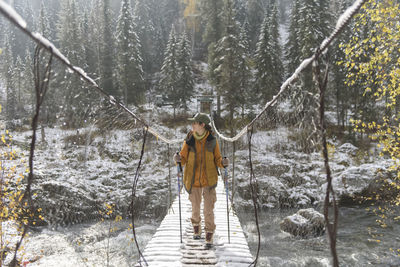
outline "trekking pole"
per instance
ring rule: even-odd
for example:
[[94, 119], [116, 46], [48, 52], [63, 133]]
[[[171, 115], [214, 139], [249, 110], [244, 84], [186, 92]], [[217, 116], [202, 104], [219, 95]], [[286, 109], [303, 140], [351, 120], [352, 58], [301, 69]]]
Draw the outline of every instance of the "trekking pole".
[[181, 162], [178, 162], [177, 167], [177, 172], [178, 190], [179, 208], [179, 212], [180, 230], [180, 242], [183, 243], [182, 238], [182, 230], [181, 213], [181, 200], [180, 196], [181, 188], [180, 181], [180, 177], [182, 174], [182, 169]]
[[228, 233], [228, 242], [230, 245], [230, 230], [229, 213], [229, 202], [228, 204], [229, 198], [228, 180], [228, 174], [227, 167], [224, 167], [224, 175], [225, 185], [226, 197], [227, 215]]

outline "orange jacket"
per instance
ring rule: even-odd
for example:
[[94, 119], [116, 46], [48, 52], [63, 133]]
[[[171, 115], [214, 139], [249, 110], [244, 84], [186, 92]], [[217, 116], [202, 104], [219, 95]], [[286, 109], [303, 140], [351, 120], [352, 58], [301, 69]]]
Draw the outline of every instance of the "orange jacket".
[[192, 131], [187, 135], [180, 153], [182, 165], [185, 166], [183, 181], [186, 190], [190, 193], [192, 187], [204, 187], [208, 186], [213, 187], [217, 186], [218, 176], [218, 172], [217, 167], [223, 168], [221, 155], [218, 142], [214, 136], [209, 132], [207, 132], [205, 137], [200, 140], [196, 140], [193, 135]]

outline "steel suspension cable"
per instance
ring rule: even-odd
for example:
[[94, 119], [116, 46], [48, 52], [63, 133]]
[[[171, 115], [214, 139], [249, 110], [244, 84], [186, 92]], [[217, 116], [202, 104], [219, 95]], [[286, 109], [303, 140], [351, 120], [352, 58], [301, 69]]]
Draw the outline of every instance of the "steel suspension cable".
[[261, 237], [258, 218], [258, 211], [257, 198], [258, 200], [257, 191], [258, 191], [256, 178], [254, 172], [252, 163], [251, 150], [251, 141], [253, 133], [253, 127], [250, 127], [247, 135], [248, 139], [249, 160], [250, 170], [250, 186], [253, 203], [254, 209], [254, 213], [256, 224], [258, 236], [258, 243], [256, 255], [255, 260], [248, 266], [256, 266], [258, 260], [261, 243]]
[[134, 239], [138, 252], [139, 256], [139, 260], [138, 261], [141, 267], [142, 265], [141, 261], [143, 258], [143, 260], [148, 267], [148, 264], [143, 255], [139, 247], [139, 246], [136, 235], [135, 226], [135, 217], [134, 206], [136, 198], [136, 193], [137, 185], [139, 178], [139, 172], [144, 153], [147, 134], [148, 131], [145, 127], [143, 130], [143, 140], [140, 157], [139, 160], [135, 175], [133, 180], [132, 191], [132, 197], [130, 205], [131, 209], [132, 230], [133, 232]]

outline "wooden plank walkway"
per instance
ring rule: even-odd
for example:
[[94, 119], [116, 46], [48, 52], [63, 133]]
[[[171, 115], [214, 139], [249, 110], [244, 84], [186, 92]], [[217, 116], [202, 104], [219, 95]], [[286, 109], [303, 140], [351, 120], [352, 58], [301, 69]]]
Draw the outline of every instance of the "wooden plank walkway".
[[[193, 232], [192, 226], [190, 221], [191, 213], [191, 204], [188, 198], [188, 194], [183, 189], [181, 196], [182, 224], [182, 234], [183, 244], [180, 243], [179, 210], [178, 196], [174, 201], [169, 212], [162, 222], [154, 235], [145, 248], [143, 254], [149, 266], [168, 267], [172, 266], [176, 267], [213, 266], [227, 266], [238, 267], [249, 266], [253, 259], [239, 221], [236, 215], [234, 215], [230, 209], [229, 215], [230, 225], [230, 243], [228, 243], [228, 232], [226, 206], [226, 196], [222, 180], [220, 178], [216, 189], [217, 193], [217, 200], [214, 211], [215, 216], [216, 228], [214, 235], [214, 248], [207, 250], [205, 248], [204, 229], [202, 232], [202, 237], [199, 241], [192, 238]], [[134, 266], [146, 266], [146, 263], [138, 263]], [[203, 218], [203, 211], [201, 211], [202, 216]], [[203, 227], [205, 222], [202, 222]]]

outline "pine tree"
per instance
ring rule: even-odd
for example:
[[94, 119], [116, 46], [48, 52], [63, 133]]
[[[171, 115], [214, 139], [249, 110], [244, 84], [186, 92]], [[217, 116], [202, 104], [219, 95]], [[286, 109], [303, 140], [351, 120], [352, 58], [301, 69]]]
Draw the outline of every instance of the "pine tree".
[[114, 77], [113, 79], [115, 65], [114, 60], [114, 45], [113, 24], [111, 10], [109, 0], [102, 0], [101, 16], [102, 37], [100, 45], [100, 61], [99, 59], [100, 67], [101, 86], [107, 93], [114, 95], [118, 95], [114, 87]]
[[145, 73], [152, 73], [155, 68], [152, 63], [153, 61], [153, 53], [152, 55], [153, 48], [153, 44], [155, 36], [155, 30], [153, 20], [151, 16], [150, 9], [148, 5], [148, 0], [136, 0], [136, 4], [134, 10], [134, 18], [135, 28], [134, 30], [138, 36], [141, 44], [141, 51], [140, 51], [143, 61], [143, 69]]
[[22, 60], [20, 56], [17, 56], [17, 58], [16, 62], [14, 66], [14, 71], [15, 75], [14, 76], [14, 83], [15, 89], [14, 87], [16, 102], [16, 117], [20, 117], [22, 115], [24, 106], [23, 99], [24, 94], [25, 96], [25, 89], [23, 86], [24, 81], [23, 72], [23, 64]]
[[228, 122], [230, 126], [231, 134], [234, 134], [234, 121], [233, 121], [235, 110], [238, 104], [242, 100], [240, 93], [241, 89], [239, 85], [241, 84], [241, 69], [243, 57], [242, 58], [243, 49], [240, 43], [239, 31], [239, 27], [235, 19], [235, 12], [232, 0], [224, 0], [224, 11], [223, 15], [225, 28], [223, 37], [221, 39], [217, 44], [216, 50], [219, 66], [215, 69], [218, 76], [217, 81], [217, 92], [224, 97], [223, 98], [229, 112], [229, 117]]
[[178, 45], [174, 27], [172, 27], [165, 54], [163, 65], [161, 69], [161, 77], [160, 84], [163, 94], [166, 98], [165, 100], [172, 104], [174, 111], [174, 116], [177, 107], [178, 109], [180, 103], [179, 80], [179, 69], [177, 59], [177, 53]]
[[94, 38], [95, 32], [98, 32], [98, 28], [94, 24], [90, 24], [90, 16], [89, 11], [85, 9], [84, 12], [81, 24], [81, 29], [83, 38], [82, 39], [82, 43], [84, 52], [84, 56], [83, 56], [85, 64], [84, 69], [90, 76], [95, 76], [97, 72], [98, 66], [98, 45], [96, 45], [96, 38]]
[[[83, 48], [81, 38], [82, 38], [78, 11], [75, 0], [64, 0], [63, 7], [60, 11], [58, 29], [58, 35], [61, 51], [70, 61], [74, 65], [79, 66], [83, 66]], [[81, 111], [77, 106], [83, 104], [78, 97], [80, 93], [82, 93], [81, 83], [79, 77], [71, 73], [62, 66], [57, 65], [54, 71], [63, 75], [57, 75], [56, 88], [62, 87], [66, 89], [61, 90], [65, 111], [66, 121], [70, 126], [74, 126], [77, 123], [75, 113]]]
[[299, 65], [301, 61], [301, 56], [299, 46], [299, 35], [300, 27], [299, 23], [300, 15], [299, 11], [300, 7], [300, 0], [294, 0], [291, 10], [290, 20], [289, 33], [288, 40], [286, 44], [286, 52], [285, 56], [288, 63], [287, 68], [289, 75], [291, 75]]
[[[8, 40], [12, 48], [12, 54], [14, 63], [17, 57], [18, 56], [23, 57], [28, 43], [28, 39], [25, 34], [16, 27], [10, 23], [9, 24], [9, 33], [12, 37]], [[27, 11], [26, 5], [26, 0], [14, 0], [13, 2], [13, 6], [17, 13], [20, 14], [24, 15], [25, 11]]]
[[[34, 28], [37, 23], [38, 22], [34, 19], [36, 18], [32, 7], [32, 1], [30, 0], [25, 0], [22, 15], [24, 19], [27, 23], [27, 27], [30, 29], [34, 29]], [[35, 43], [30, 41], [30, 39], [24, 34], [23, 39], [24, 37], [25, 43], [24, 42], [23, 47], [20, 49], [25, 49], [18, 55], [22, 58], [21, 59], [25, 57], [25, 53], [28, 49], [28, 51], [32, 51], [34, 48]]]
[[208, 46], [213, 43], [218, 42], [222, 36], [224, 29], [224, 24], [221, 14], [223, 11], [223, 7], [224, 5], [223, 0], [216, 0], [212, 1], [206, 0], [201, 0], [200, 5], [201, 16], [203, 19], [203, 23], [205, 26], [203, 37], [203, 42]]
[[262, 95], [263, 103], [271, 99], [276, 89], [272, 86], [273, 82], [273, 73], [272, 75], [273, 63], [272, 55], [271, 51], [273, 51], [272, 42], [272, 37], [269, 28], [270, 22], [270, 18], [266, 15], [262, 24], [259, 40], [256, 47], [255, 60], [256, 71], [255, 75], [256, 79], [256, 86], [258, 94]]
[[253, 102], [255, 96], [254, 92], [254, 88], [251, 88], [250, 82], [252, 78], [252, 74], [250, 64], [251, 66], [250, 59], [250, 52], [248, 40], [247, 33], [244, 27], [241, 27], [240, 30], [239, 41], [240, 49], [242, 56], [239, 61], [239, 65], [238, 67], [240, 76], [239, 77], [239, 91], [238, 93], [242, 101], [240, 102], [242, 110], [241, 113], [243, 119], [244, 115], [244, 108], [251, 106], [250, 102]]
[[[333, 99], [335, 99], [336, 117], [338, 125], [342, 127], [343, 131], [347, 124], [347, 113], [351, 107], [352, 94], [352, 90], [351, 86], [346, 85], [345, 82], [347, 72], [345, 67], [338, 62], [344, 62], [346, 58], [345, 52], [340, 47], [341, 44], [349, 43], [351, 35], [349, 26], [340, 35], [332, 49], [333, 63], [331, 67], [332, 76], [333, 76], [332, 82], [328, 84], [330, 86], [330, 90], [333, 95]], [[347, 7], [345, 0], [339, 1], [336, 13], [338, 18], [341, 14], [345, 11]]]
[[271, 48], [272, 68], [271, 70], [272, 82], [269, 86], [271, 86], [273, 93], [278, 92], [283, 80], [284, 70], [282, 59], [282, 50], [280, 42], [279, 27], [279, 22], [278, 11], [277, 6], [275, 2], [272, 3], [272, 8], [270, 20], [269, 31], [271, 38]]
[[36, 27], [38, 31], [42, 36], [46, 38], [50, 38], [51, 37], [51, 33], [49, 19], [47, 14], [46, 5], [45, 7], [43, 0], [41, 3], [39, 14], [39, 18], [38, 23]]
[[234, 7], [236, 11], [236, 16], [235, 18], [238, 23], [242, 25], [246, 19], [247, 18], [246, 9], [246, 2], [248, 1], [242, 0], [234, 0]]
[[[5, 31], [7, 27], [6, 28], [6, 24], [4, 19], [1, 15], [0, 18], [0, 50], [3, 46], [3, 44], [5, 41], [4, 36], [5, 38]], [[1, 52], [0, 54], [1, 56]]]
[[250, 49], [253, 51], [256, 46], [256, 44], [263, 19], [264, 15], [264, 8], [263, 1], [261, 0], [248, 0], [247, 5], [247, 17], [250, 27], [248, 34], [249, 35], [250, 43]]
[[138, 37], [134, 31], [133, 17], [131, 12], [130, 1], [128, 0], [123, 0], [117, 24], [117, 57], [118, 75], [125, 102], [137, 105], [141, 104], [143, 102], [144, 94], [143, 79], [142, 60], [140, 54], [140, 45]]
[[194, 81], [193, 76], [194, 76], [191, 65], [192, 64], [191, 59], [192, 58], [190, 44], [188, 40], [186, 32], [185, 31], [182, 35], [178, 44], [177, 57], [177, 63], [179, 70], [179, 79], [178, 90], [180, 94], [180, 101], [183, 105], [186, 110], [187, 108], [187, 103], [193, 95], [194, 85]]
[[154, 18], [154, 25], [156, 33], [160, 30], [163, 34], [164, 42], [162, 43], [166, 44], [168, 40], [172, 25], [177, 25], [182, 17], [182, 10], [180, 10], [181, 3], [180, 5], [181, 0], [155, 0], [155, 4], [154, 4], [152, 9], [150, 10], [152, 14], [152, 18]]
[[4, 64], [2, 64], [2, 70], [4, 74], [5, 79], [6, 91], [6, 100], [5, 110], [6, 116], [8, 120], [13, 120], [16, 113], [16, 104], [15, 83], [15, 79], [14, 64], [12, 46], [11, 46], [8, 38], [6, 37], [4, 50], [2, 56], [4, 60]]
[[88, 27], [87, 25], [88, 33], [84, 25], [83, 32], [86, 33], [84, 40], [84, 46], [88, 48], [85, 50], [87, 54], [92, 52], [93, 60], [88, 61], [89, 67], [89, 72], [95, 77], [100, 77], [100, 67], [101, 45], [103, 37], [102, 30], [102, 18], [97, 14], [100, 14], [102, 9], [102, 3], [99, 1], [94, 1], [89, 12], [88, 19]]
[[[221, 38], [223, 34], [224, 30], [224, 21], [222, 16], [224, 4], [223, 0], [207, 1], [209, 0], [201, 0], [200, 5], [201, 17], [203, 20], [204, 27], [205, 27], [203, 35], [203, 43], [207, 46], [208, 50], [208, 72], [207, 74], [211, 84], [215, 85], [219, 82], [215, 79], [217, 79], [216, 68], [219, 64], [217, 61], [216, 51], [215, 51], [217, 43]], [[217, 113], [219, 116], [221, 109], [221, 98], [219, 94], [217, 100]]]
[[[329, 10], [325, 0], [304, 0], [299, 10], [299, 31], [298, 46], [300, 50], [300, 57], [302, 60], [311, 56], [315, 51], [314, 51], [322, 42], [326, 37], [326, 33], [329, 32]], [[302, 73], [303, 88], [308, 91], [311, 91], [314, 86], [312, 79], [312, 73], [311, 68]]]
[[[33, 63], [31, 55], [31, 52], [27, 50], [25, 54], [25, 57], [23, 67], [23, 72], [24, 82], [23, 87], [25, 88], [26, 96], [28, 100], [26, 104], [27, 104], [31, 105], [30, 109], [31, 107], [30, 113], [33, 114], [33, 111], [35, 107], [36, 100], [34, 84], [33, 71], [33, 67], [32, 69]], [[45, 103], [47, 102], [51, 102], [51, 100], [48, 100], [48, 96], [45, 101]], [[52, 91], [53, 90], [49, 90], [48, 93]]]

